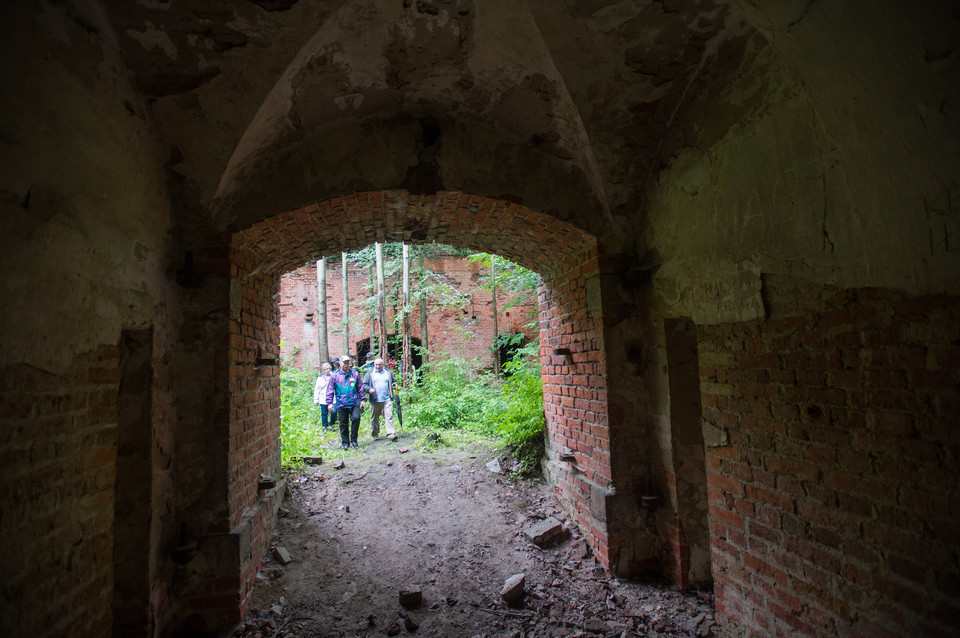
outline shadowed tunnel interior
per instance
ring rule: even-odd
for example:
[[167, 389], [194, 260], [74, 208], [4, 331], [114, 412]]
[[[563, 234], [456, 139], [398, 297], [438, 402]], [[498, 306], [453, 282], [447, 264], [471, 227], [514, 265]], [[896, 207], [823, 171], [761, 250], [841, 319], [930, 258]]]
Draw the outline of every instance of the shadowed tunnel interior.
[[242, 619], [285, 485], [262, 489], [259, 474], [279, 475], [279, 277], [316, 258], [386, 241], [436, 242], [496, 253], [544, 275], [539, 297], [547, 450], [544, 473], [604, 567], [621, 578], [648, 577], [715, 590], [718, 620], [734, 635], [952, 635], [960, 617], [958, 497], [960, 342], [958, 10], [951, 2], [647, 0], [334, 0], [166, 1], [36, 0], [3, 5], [0, 110], [3, 310], [0, 314], [0, 451], [3, 482], [0, 611], [6, 635], [220, 635]]

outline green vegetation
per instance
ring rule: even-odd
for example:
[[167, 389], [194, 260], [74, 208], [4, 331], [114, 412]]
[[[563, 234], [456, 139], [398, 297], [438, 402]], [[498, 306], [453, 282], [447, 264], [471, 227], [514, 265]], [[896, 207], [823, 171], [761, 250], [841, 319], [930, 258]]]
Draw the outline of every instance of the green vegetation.
[[483, 435], [495, 435], [497, 426], [493, 419], [502, 403], [499, 385], [491, 374], [484, 372], [471, 372], [471, 368], [477, 367], [459, 359], [441, 359], [433, 364], [431, 372], [417, 384], [411, 384], [404, 392], [404, 417], [420, 427], [437, 430], [459, 429]]
[[534, 342], [522, 348], [504, 367], [504, 371], [508, 378], [503, 389], [506, 408], [498, 420], [498, 433], [518, 461], [517, 473], [523, 476], [528, 476], [538, 472], [544, 452], [544, 435], [545, 419], [543, 409], [543, 392], [538, 343]]
[[282, 367], [281, 372], [281, 461], [286, 466], [294, 465], [300, 457], [317, 454], [318, 439], [324, 435], [320, 422], [320, 408], [313, 404], [313, 389], [317, 374], [311, 370], [303, 370], [292, 367]]
[[[538, 473], [543, 453], [544, 420], [541, 372], [537, 339], [524, 346], [525, 334], [501, 334], [489, 345], [495, 356], [511, 357], [502, 367], [502, 378], [498, 379], [478, 362], [440, 356], [431, 357], [430, 369], [401, 391], [402, 423], [394, 416], [398, 431], [411, 448], [434, 449], [443, 445], [465, 447], [481, 438], [495, 438], [517, 460], [516, 475], [529, 476]], [[341, 451], [336, 423], [326, 433], [320, 425], [320, 409], [311, 402], [316, 371], [284, 367], [281, 372], [281, 457], [284, 467], [296, 467], [304, 455], [321, 456], [325, 459], [335, 459], [358, 454], [354, 449]], [[410, 247], [413, 265], [419, 255], [458, 255], [482, 265], [477, 288], [489, 290], [494, 287], [506, 293], [501, 312], [535, 296], [540, 280], [539, 275], [499, 256], [434, 244]], [[425, 295], [433, 308], [455, 308], [464, 306], [472, 291], [461, 291], [430, 270], [416, 268], [412, 273], [416, 282], [409, 310]], [[382, 245], [387, 280], [396, 279], [400, 269], [401, 244], [390, 243]], [[348, 262], [370, 267], [375, 261], [374, 245], [346, 255]], [[370, 298], [359, 305], [359, 312], [351, 312], [352, 321], [365, 322], [376, 311], [374, 291], [370, 290]], [[370, 409], [363, 416], [360, 428], [361, 440], [369, 435]], [[397, 285], [387, 290], [387, 303], [395, 307], [399, 303]], [[536, 312], [530, 318], [532, 330], [536, 329]], [[473, 334], [465, 331], [464, 338]]]
[[[434, 449], [441, 445], [467, 446], [480, 437], [496, 437], [518, 462], [515, 472], [518, 476], [537, 475], [543, 452], [544, 419], [542, 405], [542, 389], [537, 344], [524, 347], [505, 367], [509, 372], [509, 379], [504, 383], [487, 372], [474, 373], [466, 361], [451, 359], [440, 361], [426, 378], [401, 392], [403, 426], [393, 417], [398, 430], [411, 447]], [[357, 454], [355, 450], [340, 450], [338, 429], [334, 425], [325, 433], [320, 425], [319, 408], [313, 405], [312, 396], [315, 372], [283, 367], [281, 374], [281, 458], [284, 467], [298, 467], [303, 456], [319, 455], [329, 460]], [[360, 426], [361, 440], [369, 434], [370, 410], [366, 410]]]

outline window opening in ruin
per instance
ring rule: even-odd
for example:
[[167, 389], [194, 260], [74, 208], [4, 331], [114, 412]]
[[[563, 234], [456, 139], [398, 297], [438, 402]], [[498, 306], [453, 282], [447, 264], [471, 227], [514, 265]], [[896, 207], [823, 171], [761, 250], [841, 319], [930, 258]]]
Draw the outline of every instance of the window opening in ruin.
[[[388, 333], [388, 360], [384, 363], [398, 375], [402, 373], [404, 365], [402, 354], [402, 334]], [[377, 353], [371, 351], [371, 339], [368, 337], [355, 343], [355, 351], [358, 365], [365, 366], [373, 363]], [[414, 369], [419, 370], [423, 364], [423, 358], [421, 352], [421, 339], [411, 336], [411, 362]]]
[[523, 348], [529, 341], [526, 335], [522, 333], [514, 333], [504, 334], [502, 333], [498, 335], [498, 343], [497, 354], [499, 359], [500, 367], [504, 375], [508, 376], [512, 373], [507, 364], [516, 357], [517, 354], [521, 352]]

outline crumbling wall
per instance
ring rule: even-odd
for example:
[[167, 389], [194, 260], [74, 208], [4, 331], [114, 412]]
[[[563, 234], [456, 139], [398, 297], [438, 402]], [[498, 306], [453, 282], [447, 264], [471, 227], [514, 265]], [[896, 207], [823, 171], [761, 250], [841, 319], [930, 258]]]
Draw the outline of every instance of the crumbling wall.
[[610, 567], [612, 557], [618, 550], [618, 538], [611, 538], [607, 513], [608, 501], [615, 491], [611, 467], [611, 431], [607, 408], [607, 365], [603, 337], [603, 316], [600, 305], [599, 264], [596, 246], [566, 255], [543, 274], [544, 283], [539, 292], [540, 320], [540, 348], [547, 433], [544, 471], [564, 505], [588, 540], [601, 564]]
[[[160, 626], [168, 621], [174, 607], [169, 595], [173, 569], [168, 552], [176, 533], [167, 512], [172, 509], [173, 385], [170, 361], [176, 313], [173, 288], [166, 275], [171, 223], [162, 167], [143, 102], [130, 83], [109, 26], [95, 2], [78, 1], [66, 3], [19, 3], [5, 6], [1, 40], [7, 62], [0, 70], [0, 121], [0, 192], [2, 289], [0, 374], [4, 408], [0, 421], [3, 455], [2, 558], [6, 571], [0, 601], [3, 631], [11, 636], [108, 635], [111, 629], [114, 605], [125, 602], [113, 592], [137, 579], [136, 615]], [[132, 551], [144, 569], [138, 574], [114, 570], [115, 522], [135, 517], [142, 523]], [[135, 454], [149, 469], [134, 477], [116, 459], [131, 454], [117, 431], [134, 423], [148, 431]], [[140, 365], [153, 371], [136, 379], [123, 376], [121, 348], [126, 331], [140, 332]], [[125, 392], [144, 412], [131, 419], [120, 410], [120, 395]]]
[[710, 442], [707, 448], [711, 527], [718, 614], [743, 635], [799, 634], [804, 635], [947, 635], [957, 625], [956, 572], [960, 554], [954, 505], [960, 498], [960, 478], [948, 468], [956, 466], [960, 435], [955, 425], [960, 384], [960, 299], [954, 296], [911, 296], [880, 289], [837, 289], [774, 276], [763, 278], [769, 318], [752, 322], [699, 327], [704, 423]]
[[[655, 316], [645, 340], [664, 367], [654, 416], [667, 451], [677, 452], [675, 400], [688, 394], [671, 385], [671, 357], [659, 354], [667, 325], [683, 319], [696, 327], [708, 471], [711, 556], [718, 604], [729, 625], [753, 636], [774, 633], [882, 633], [880, 625], [919, 627], [923, 634], [936, 635], [944, 628], [944, 596], [956, 589], [931, 562], [905, 556], [903, 547], [920, 542], [948, 564], [956, 565], [957, 544], [948, 540], [931, 504], [957, 492], [953, 479], [934, 487], [925, 480], [956, 464], [941, 408], [957, 395], [955, 365], [938, 358], [954, 332], [956, 306], [924, 295], [959, 290], [953, 249], [956, 152], [943, 143], [957, 127], [955, 117], [924, 105], [955, 102], [956, 89], [933, 79], [957, 66], [957, 58], [911, 55], [921, 41], [928, 50], [942, 50], [937, 35], [923, 28], [944, 5], [892, 18], [890, 7], [864, 15], [855, 3], [785, 3], [775, 9], [741, 5], [760, 30], [722, 44], [720, 59], [740, 60], [740, 69], [711, 62], [694, 84], [662, 146], [665, 168], [647, 194], [646, 226], [635, 248], [653, 264], [651, 310]], [[676, 566], [684, 563], [683, 538], [676, 534], [671, 551]], [[931, 617], [921, 627], [918, 616], [898, 607], [904, 599]], [[916, 476], [885, 460], [904, 454]], [[684, 500], [677, 489], [670, 505], [679, 520]], [[668, 460], [668, 478], [683, 469]], [[870, 387], [887, 379], [889, 392]]]
[[236, 304], [231, 306], [230, 339], [230, 417], [228, 445], [228, 504], [231, 535], [239, 539], [240, 615], [249, 599], [258, 569], [276, 521], [277, 511], [283, 498], [285, 484], [280, 475], [280, 382], [279, 351], [280, 331], [277, 300], [280, 280], [274, 275], [247, 274], [250, 263], [235, 253], [232, 284], [242, 289], [238, 314]]
[[[493, 366], [493, 355], [490, 350], [493, 340], [492, 292], [477, 289], [482, 267], [461, 257], [442, 257], [426, 259], [426, 266], [462, 295], [477, 290], [455, 307], [444, 307], [438, 300], [428, 300], [428, 344], [431, 351], [439, 356], [459, 356], [469, 361], [477, 360], [481, 366]], [[317, 275], [315, 265], [308, 265], [286, 274], [281, 279], [280, 302], [281, 356], [286, 366], [317, 368]], [[328, 342], [332, 358], [343, 352], [343, 297], [340, 262], [334, 262], [326, 266]], [[370, 321], [361, 318], [362, 306], [370, 298], [367, 269], [352, 264], [348, 269], [351, 319], [349, 353], [356, 355], [354, 343], [370, 336]], [[498, 289], [498, 329], [501, 334], [524, 333], [529, 341], [535, 338], [535, 329], [528, 327], [534, 318], [535, 301], [531, 299], [506, 310], [505, 305], [516, 297]], [[415, 303], [409, 315], [412, 338], [419, 339], [421, 334], [419, 304]], [[387, 302], [387, 320], [393, 333], [395, 307]], [[386, 281], [387, 290], [395, 290], [399, 283], [396, 277]], [[411, 296], [418, 290], [417, 278], [411, 274]]]

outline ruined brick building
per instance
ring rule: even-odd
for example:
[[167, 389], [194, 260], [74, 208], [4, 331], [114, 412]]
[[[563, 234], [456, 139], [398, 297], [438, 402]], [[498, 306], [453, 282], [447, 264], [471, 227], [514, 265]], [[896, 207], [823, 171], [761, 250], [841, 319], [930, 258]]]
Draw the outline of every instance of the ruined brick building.
[[[462, 257], [440, 256], [424, 261], [431, 278], [449, 289], [440, 293], [426, 295], [424, 311], [427, 317], [427, 345], [436, 357], [455, 357], [479, 368], [492, 368], [494, 338], [493, 293], [480, 284], [489, 276], [489, 269]], [[367, 268], [354, 264], [348, 266], [348, 310], [346, 314], [349, 330], [344, 334], [342, 263], [334, 262], [325, 268], [328, 349], [331, 357], [347, 352], [362, 361], [376, 340], [370, 333], [378, 331], [379, 323], [371, 321], [367, 303], [376, 294], [375, 281]], [[316, 265], [307, 265], [286, 273], [281, 279], [279, 303], [280, 351], [281, 364], [304, 369], [319, 369], [318, 277]], [[519, 299], [508, 290], [500, 289], [497, 302], [497, 334], [523, 334], [523, 344], [537, 340], [535, 299]], [[388, 334], [390, 339], [401, 338], [403, 329], [397, 329], [402, 319], [399, 275], [385, 279]], [[412, 346], [422, 346], [420, 308], [417, 302], [411, 308], [408, 318]], [[413, 300], [419, 284], [414, 264], [409, 290]], [[390, 345], [390, 356], [395, 359], [403, 358], [399, 342]], [[503, 346], [498, 353], [503, 363], [515, 348]], [[423, 362], [419, 349], [411, 352], [415, 367], [419, 368]]]
[[381, 241], [439, 242], [502, 255], [544, 275], [538, 300], [548, 435], [547, 475], [606, 567], [622, 577], [657, 575], [682, 586], [712, 584], [723, 624], [743, 635], [942, 636], [956, 634], [960, 612], [959, 429], [960, 293], [958, 10], [955, 2], [686, 0], [28, 0], [3, 3], [0, 112], [2, 260], [0, 620], [3, 636], [217, 635], [242, 616], [284, 486], [260, 483], [260, 474], [279, 476], [277, 285], [282, 274], [319, 257]]

